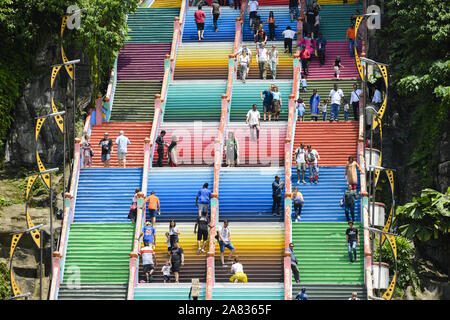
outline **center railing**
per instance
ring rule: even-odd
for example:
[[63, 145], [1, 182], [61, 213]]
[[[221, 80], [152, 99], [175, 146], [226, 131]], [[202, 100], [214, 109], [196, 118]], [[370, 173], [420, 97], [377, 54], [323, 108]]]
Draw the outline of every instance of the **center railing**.
[[138, 281], [139, 274], [138, 273], [140, 244], [139, 237], [145, 222], [144, 214], [146, 209], [140, 209], [144, 202], [144, 199], [147, 193], [147, 187], [149, 171], [152, 167], [155, 144], [158, 130], [164, 114], [169, 85], [172, 80], [175, 69], [175, 64], [178, 47], [181, 44], [185, 18], [188, 7], [188, 0], [183, 0], [180, 9], [179, 17], [174, 17], [174, 29], [172, 41], [171, 52], [165, 56], [164, 65], [164, 76], [162, 85], [161, 94], [155, 94], [154, 115], [150, 137], [144, 139], [144, 155], [143, 174], [141, 191], [138, 196], [136, 223], [133, 244], [133, 250], [130, 254], [128, 290], [127, 295], [127, 300], [133, 300], [134, 296], [134, 289]]

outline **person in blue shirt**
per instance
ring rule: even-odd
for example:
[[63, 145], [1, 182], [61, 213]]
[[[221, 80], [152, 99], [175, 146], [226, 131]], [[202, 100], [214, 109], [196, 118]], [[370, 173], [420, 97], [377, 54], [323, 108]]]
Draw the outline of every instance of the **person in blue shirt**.
[[318, 35], [318, 39], [316, 39], [316, 46], [319, 59], [321, 67], [323, 64], [324, 66], [325, 58], [327, 39], [323, 38], [322, 33], [319, 33]]
[[310, 101], [311, 117], [314, 121], [317, 121], [319, 116], [320, 110], [319, 112], [320, 96], [317, 92], [317, 89], [315, 89], [314, 88], [313, 93], [310, 97]]
[[150, 221], [148, 221], [142, 231], [141, 234], [137, 240], [141, 240], [139, 239], [143, 236], [144, 247], [145, 246], [150, 246], [150, 244], [151, 244], [155, 245], [156, 241], [155, 236], [155, 230]]
[[122, 129], [119, 133], [119, 135], [116, 139], [116, 144], [118, 145], [118, 149], [117, 151], [118, 155], [119, 167], [127, 168], [126, 167], [126, 162], [127, 146], [131, 143], [129, 139], [124, 135], [124, 131]]
[[304, 286], [301, 290], [293, 300], [308, 300], [308, 297], [306, 293], [304, 292], [306, 292], [306, 288]]
[[209, 183], [205, 183], [202, 188], [198, 193], [196, 198], [195, 205], [199, 210], [197, 215], [201, 216], [201, 213], [204, 209], [207, 213], [209, 209], [209, 205], [211, 197], [211, 192], [208, 188]]
[[277, 176], [275, 176], [275, 180], [272, 184], [272, 188], [273, 194], [272, 193], [273, 198], [272, 213], [274, 217], [275, 215], [275, 207], [277, 207], [277, 215], [279, 216], [281, 215], [280, 210], [281, 206], [282, 190], [284, 186], [283, 182], [280, 183], [280, 178], [277, 174]]
[[[260, 93], [260, 97], [263, 102], [263, 120], [266, 121], [266, 113], [268, 113], [268, 120], [271, 121], [272, 112], [272, 105], [273, 97], [272, 90], [272, 86], [270, 86], [268, 90], [265, 90]], [[264, 99], [263, 97], [264, 94]]]
[[294, 249], [294, 244], [290, 242], [289, 247], [286, 251], [291, 253], [290, 257], [291, 259], [291, 269], [294, 275], [294, 278], [296, 282], [297, 283], [301, 282], [300, 281], [298, 265], [297, 266], [298, 262], [294, 254], [293, 247]]

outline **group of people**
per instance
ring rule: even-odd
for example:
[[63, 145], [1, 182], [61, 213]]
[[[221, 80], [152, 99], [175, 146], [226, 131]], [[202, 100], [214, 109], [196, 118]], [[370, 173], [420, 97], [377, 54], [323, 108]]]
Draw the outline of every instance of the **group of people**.
[[[116, 138], [115, 143], [117, 146], [117, 155], [119, 163], [119, 167], [126, 168], [126, 164], [127, 146], [131, 144], [130, 140], [124, 135], [124, 131], [121, 130], [118, 137]], [[113, 142], [111, 138], [109, 138], [109, 132], [104, 132], [104, 138], [100, 140], [99, 144], [97, 144], [101, 146], [101, 160], [105, 168], [109, 168], [110, 166], [111, 153], [113, 152]], [[83, 166], [91, 168], [92, 164], [92, 158], [94, 157], [94, 153], [92, 149], [92, 145], [90, 143], [90, 136], [86, 134], [83, 142], [81, 146], [82, 153], [83, 159]]]
[[173, 167], [177, 167], [178, 165], [178, 159], [177, 146], [178, 138], [174, 135], [173, 134], [171, 142], [170, 144], [164, 141], [164, 136], [166, 135], [166, 131], [162, 130], [156, 140], [158, 157], [156, 166], [158, 167], [162, 167], [163, 165], [164, 153], [164, 147], [167, 147], [167, 152], [166, 154], [168, 161], [169, 166]]
[[[156, 239], [155, 232], [156, 216], [161, 214], [161, 208], [160, 201], [153, 190], [150, 194], [139, 208], [144, 210], [148, 202], [148, 210], [145, 218], [146, 222], [144, 227], [140, 235], [136, 240], [143, 240], [143, 244], [140, 252], [143, 264], [143, 270], [146, 279], [145, 282], [151, 282], [157, 264], [155, 251]], [[169, 223], [169, 232], [165, 233], [168, 252], [168, 259], [161, 269], [163, 276], [164, 283], [170, 282], [171, 273], [173, 273], [175, 278], [175, 282], [179, 284], [179, 272], [185, 261], [183, 248], [179, 244], [179, 236], [181, 232], [177, 226], [176, 221], [172, 219]], [[209, 184], [205, 183], [202, 188], [198, 191], [195, 202], [195, 206], [198, 207], [198, 216], [196, 219], [194, 227], [194, 234], [197, 234], [197, 243], [198, 247], [197, 254], [205, 253], [207, 241], [209, 236], [209, 229], [213, 227], [210, 222], [210, 218], [208, 214], [211, 197], [212, 192], [208, 188]], [[231, 261], [235, 249], [231, 241], [231, 233], [228, 227], [229, 221], [224, 219], [223, 226], [218, 226], [216, 238], [219, 244], [221, 254], [220, 255], [221, 262], [223, 267], [227, 267], [224, 258], [224, 253], [226, 248], [230, 250], [227, 262], [233, 262], [230, 271], [233, 274], [230, 279], [231, 282], [247, 282], [247, 277], [243, 271], [243, 267], [237, 256]], [[136, 222], [137, 208], [137, 199], [140, 189], [136, 189], [135, 192], [128, 217], [132, 222]]]

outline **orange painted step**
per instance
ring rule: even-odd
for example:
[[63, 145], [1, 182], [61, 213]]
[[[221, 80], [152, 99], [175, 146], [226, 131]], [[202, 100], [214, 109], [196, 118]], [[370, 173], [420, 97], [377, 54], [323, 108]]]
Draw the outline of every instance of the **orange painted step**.
[[310, 145], [318, 151], [321, 159], [318, 164], [321, 166], [345, 166], [347, 162], [348, 156], [353, 156], [356, 160], [359, 123], [355, 121], [339, 122], [337, 123], [304, 121], [306, 122], [296, 122], [296, 127], [293, 152], [293, 164], [295, 167], [295, 151], [299, 146], [302, 141], [306, 145]]
[[144, 146], [144, 139], [150, 136], [152, 123], [144, 122], [133, 123], [125, 122], [110, 122], [99, 125], [94, 125], [91, 132], [90, 142], [93, 148], [94, 154], [92, 165], [92, 167], [103, 167], [103, 163], [101, 161], [101, 148], [99, 145], [100, 140], [103, 139], [105, 131], [109, 133], [109, 138], [111, 138], [113, 142], [113, 151], [111, 154], [110, 167], [118, 167], [117, 148], [115, 141], [119, 134], [120, 130], [124, 130], [124, 135], [129, 138], [131, 143], [127, 148], [126, 167], [143, 167], [144, 154], [143, 150]]

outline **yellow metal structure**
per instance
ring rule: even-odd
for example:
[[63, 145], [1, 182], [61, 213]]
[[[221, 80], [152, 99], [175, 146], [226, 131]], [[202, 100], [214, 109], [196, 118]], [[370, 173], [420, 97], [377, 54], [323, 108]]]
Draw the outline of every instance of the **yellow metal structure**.
[[[364, 78], [363, 68], [359, 57], [358, 54], [356, 46], [354, 47], [355, 53], [355, 59], [357, 68], [361, 79], [363, 80]], [[358, 16], [357, 18], [356, 16], [355, 33], [356, 34], [358, 33], [358, 29], [363, 18], [362, 16]]]
[[[388, 289], [386, 291], [382, 296], [383, 299], [387, 300], [391, 300], [395, 287], [397, 275], [397, 270], [395, 270], [395, 272], [391, 282], [389, 285]], [[397, 249], [395, 237], [392, 235], [388, 235], [384, 236], [386, 237], [391, 247], [394, 256], [395, 264], [397, 260]]]
[[[388, 75], [386, 66], [378, 64], [378, 67], [381, 72], [382, 75], [385, 83], [385, 87], [387, 91], [388, 85]], [[382, 119], [383, 116], [386, 108], [387, 102], [387, 94], [385, 94], [383, 102], [379, 110], [378, 111], [378, 115], [379, 119]], [[374, 122], [374, 129], [380, 124], [381, 120], [377, 121], [379, 122]], [[374, 118], [375, 120], [375, 115]]]
[[[13, 254], [18, 243], [22, 235], [22, 233], [18, 233], [20, 234], [14, 234], [12, 237], [10, 251], [10, 261], [12, 260]], [[12, 285], [13, 296], [16, 296], [22, 294], [22, 293], [18, 286], [16, 282], [11, 267], [10, 271], [11, 287]]]

